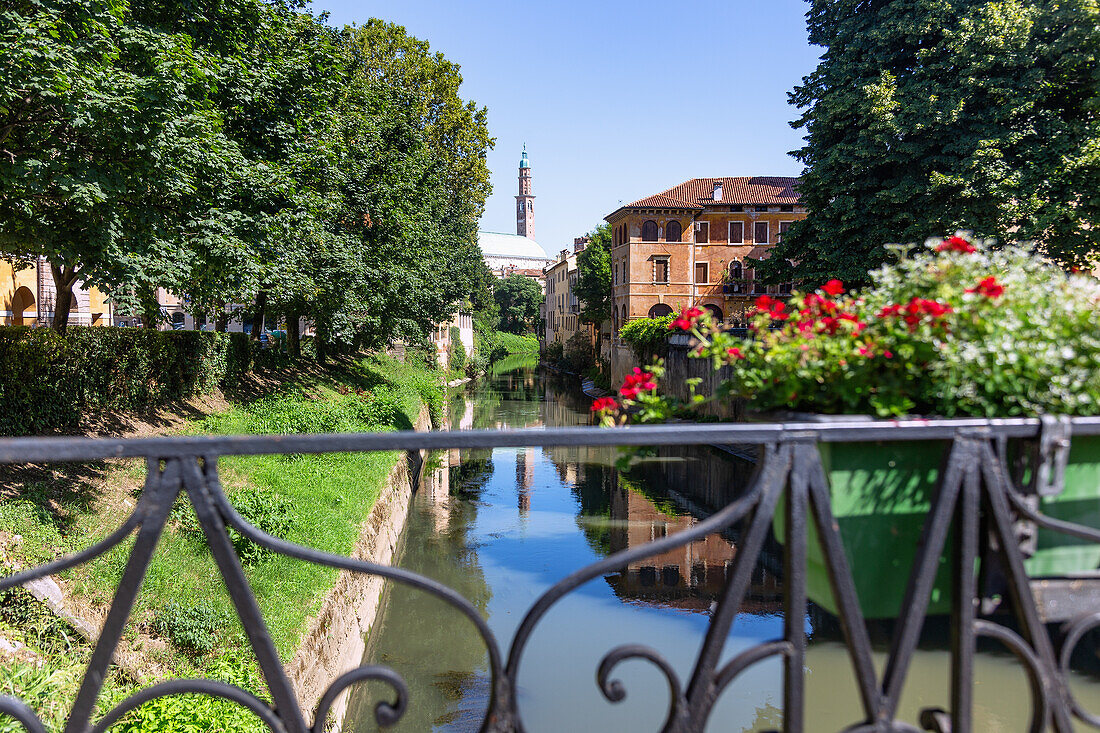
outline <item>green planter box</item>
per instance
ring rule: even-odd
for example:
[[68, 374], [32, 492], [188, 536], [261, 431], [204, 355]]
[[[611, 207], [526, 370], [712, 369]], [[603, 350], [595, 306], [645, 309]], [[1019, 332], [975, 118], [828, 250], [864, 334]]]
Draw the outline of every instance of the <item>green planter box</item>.
[[[917, 547], [944, 455], [951, 444], [947, 441], [820, 444], [819, 448], [830, 483], [832, 506], [864, 616], [868, 618], [890, 618], [898, 616], [913, 565]], [[1100, 437], [1078, 437], [1073, 440], [1065, 476], [1065, 490], [1058, 496], [1042, 500], [1041, 511], [1051, 517], [1100, 528]], [[1036, 553], [1024, 563], [1028, 573], [1034, 577], [1069, 575], [1100, 568], [1100, 545], [1040, 529]], [[810, 599], [831, 613], [837, 612], [815, 526], [810, 521], [807, 554], [807, 591]], [[942, 555], [927, 613], [949, 614], [951, 599], [951, 551]], [[786, 537], [782, 507], [774, 519], [774, 531], [781, 542]], [[953, 537], [949, 533], [946, 548], [953, 547]]]

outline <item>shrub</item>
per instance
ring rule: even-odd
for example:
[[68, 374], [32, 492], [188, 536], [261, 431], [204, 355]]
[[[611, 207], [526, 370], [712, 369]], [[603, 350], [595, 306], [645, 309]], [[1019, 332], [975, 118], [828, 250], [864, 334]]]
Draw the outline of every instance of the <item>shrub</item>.
[[[269, 729], [248, 710], [232, 702], [211, 696], [196, 694], [184, 694], [156, 698], [136, 708], [110, 729], [115, 733], [147, 733], [151, 731], [186, 731], [190, 732], [229, 731], [236, 733], [259, 733]], [[203, 676], [227, 682], [264, 697], [263, 683], [250, 660], [240, 651], [215, 655], [206, 665]]]
[[564, 357], [564, 345], [559, 341], [555, 341], [548, 344], [543, 354], [543, 359], [553, 364], [561, 363]]
[[[286, 538], [293, 527], [295, 522], [290, 500], [269, 489], [240, 489], [229, 495], [230, 502], [243, 519], [264, 532], [280, 538]], [[182, 495], [173, 507], [172, 516], [177, 523], [180, 533], [205, 546], [206, 540], [205, 535], [188, 501]], [[268, 557], [271, 551], [252, 542], [233, 528], [229, 528], [228, 532], [237, 555], [244, 565], [252, 565]]]
[[629, 321], [620, 328], [619, 335], [625, 341], [629, 343], [638, 363], [643, 365], [654, 359], [667, 356], [669, 325], [673, 319], [670, 315], [656, 318], [642, 318]]
[[158, 635], [168, 638], [176, 647], [185, 652], [193, 654], [205, 654], [213, 650], [218, 643], [222, 632], [229, 623], [229, 614], [209, 600], [202, 600], [194, 604], [184, 605], [171, 601], [155, 614], [152, 625], [154, 630]]
[[593, 344], [587, 332], [577, 331], [567, 342], [564, 347], [562, 364], [564, 368], [579, 375], [596, 363], [596, 356]]
[[144, 410], [167, 401], [185, 398], [219, 387], [233, 387], [251, 370], [253, 359], [247, 335], [205, 332], [70, 326], [64, 337], [51, 330], [16, 327], [0, 327], [0, 435], [23, 435], [75, 428], [88, 410]]
[[[234, 507], [244, 520], [268, 534], [284, 539], [293, 527], [294, 517], [290, 501], [273, 491], [262, 489], [260, 490], [240, 490], [233, 493], [231, 500]], [[242, 564], [251, 565], [269, 556], [270, 551], [254, 543], [230, 527], [229, 534], [233, 545]]]
[[466, 374], [472, 378], [487, 372], [490, 366], [490, 362], [487, 356], [475, 351], [475, 353], [468, 358], [466, 362]]
[[450, 340], [449, 363], [450, 370], [456, 372], [460, 372], [464, 370], [467, 362], [467, 355], [465, 347], [462, 342], [460, 329], [456, 326], [451, 326], [449, 330]]

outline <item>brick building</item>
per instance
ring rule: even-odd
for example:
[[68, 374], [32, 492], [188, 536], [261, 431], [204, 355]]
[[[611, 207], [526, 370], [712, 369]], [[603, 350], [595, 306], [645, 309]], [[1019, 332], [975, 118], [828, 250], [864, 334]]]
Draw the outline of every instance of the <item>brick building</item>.
[[612, 229], [612, 343], [611, 354], [613, 376], [617, 378], [632, 365], [630, 349], [616, 338], [620, 327], [631, 319], [666, 315], [691, 305], [708, 308], [719, 321], [739, 326], [757, 294], [789, 295], [790, 285], [765, 286], [756, 279], [749, 259], [764, 260], [792, 222], [806, 217], [796, 189], [799, 179], [786, 177], [695, 178], [649, 197], [624, 205], [605, 218]]

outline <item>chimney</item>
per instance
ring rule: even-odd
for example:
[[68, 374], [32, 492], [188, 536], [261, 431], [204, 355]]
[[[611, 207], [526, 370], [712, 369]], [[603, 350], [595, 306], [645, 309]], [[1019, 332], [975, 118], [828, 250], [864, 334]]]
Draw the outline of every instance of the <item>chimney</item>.
[[719, 180], [714, 182], [713, 199], [715, 201], [722, 201], [722, 182], [723, 181]]

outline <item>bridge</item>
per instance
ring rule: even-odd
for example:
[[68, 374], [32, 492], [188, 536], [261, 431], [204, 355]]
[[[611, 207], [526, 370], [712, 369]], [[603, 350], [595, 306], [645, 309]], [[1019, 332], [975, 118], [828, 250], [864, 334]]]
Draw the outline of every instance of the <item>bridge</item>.
[[[145, 458], [146, 485], [132, 513], [118, 529], [91, 548], [0, 578], [0, 592], [87, 562], [137, 535], [67, 722], [65, 732], [103, 731], [145, 702], [170, 695], [199, 693], [227, 699], [247, 708], [273, 732], [322, 733], [334, 701], [352, 685], [369, 679], [387, 683], [393, 695], [375, 706], [375, 718], [382, 727], [401, 719], [411, 694], [400, 674], [383, 665], [364, 665], [335, 678], [314, 711], [300, 707], [229, 536], [229, 527], [269, 551], [342, 570], [381, 576], [436, 596], [469, 618], [484, 642], [492, 683], [483, 731], [523, 731], [516, 684], [531, 634], [554, 605], [591, 579], [658, 564], [664, 555], [714, 534], [736, 530], [740, 540], [736, 554], [725, 557], [706, 636], [689, 676], [682, 678], [658, 652], [640, 642], [608, 649], [595, 673], [598, 689], [611, 702], [625, 701], [627, 691], [614, 672], [627, 659], [651, 663], [668, 683], [666, 720], [653, 722], [664, 731], [703, 731], [718, 695], [749, 667], [772, 656], [781, 660], [783, 731], [807, 730], [805, 687], [806, 617], [809, 598], [830, 594], [860, 694], [861, 714], [847, 731], [973, 731], [974, 658], [979, 637], [996, 640], [1020, 659], [1032, 690], [1030, 730], [1070, 733], [1077, 721], [1100, 729], [1100, 716], [1075, 700], [1068, 682], [1070, 660], [1080, 641], [1100, 625], [1097, 564], [1090, 553], [1100, 549], [1100, 530], [1066, 517], [1058, 501], [1082, 499], [1067, 477], [1090, 474], [1089, 452], [1072, 450], [1100, 438], [1100, 418], [943, 420], [643, 426], [616, 429], [568, 428], [415, 433], [111, 439], [13, 438], [0, 440], [0, 464]], [[244, 520], [228, 500], [219, 482], [218, 461], [222, 456], [370, 451], [602, 446], [660, 446], [754, 445], [760, 460], [743, 491], [702, 520], [648, 542], [632, 544], [561, 579], [534, 602], [506, 649], [473, 605], [453, 590], [409, 571], [320, 552], [267, 535]], [[215, 680], [168, 680], [143, 688], [94, 721], [95, 703], [174, 502], [183, 493], [191, 503], [270, 693], [270, 703], [239, 687]], [[916, 472], [880, 481], [898, 506], [927, 505], [916, 524], [910, 571], [899, 579], [895, 631], [883, 674], [876, 672], [866, 620], [878, 613], [855, 564], [873, 560], [853, 554], [839, 491], [859, 487], [839, 466], [845, 460], [873, 465], [889, 452], [883, 446], [915, 448]], [[950, 698], [922, 710], [916, 722], [896, 719], [900, 696], [926, 615], [946, 614], [951, 628]], [[782, 585], [775, 600], [784, 610], [784, 633], [722, 661], [729, 631], [753, 590], [755, 563], [772, 535], [782, 542]], [[33, 733], [46, 731], [36, 712], [20, 699], [0, 696], [0, 711]], [[939, 602], [932, 597], [945, 557], [952, 572]], [[1085, 565], [1055, 576], [1035, 571], [1058, 566], [1067, 557]], [[925, 497], [913, 493], [928, 476], [934, 477]], [[869, 516], [889, 514], [891, 505], [882, 503]], [[1056, 559], [1037, 565], [1045, 552]]]

